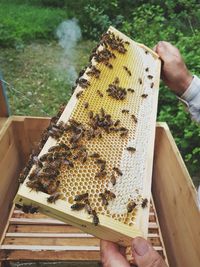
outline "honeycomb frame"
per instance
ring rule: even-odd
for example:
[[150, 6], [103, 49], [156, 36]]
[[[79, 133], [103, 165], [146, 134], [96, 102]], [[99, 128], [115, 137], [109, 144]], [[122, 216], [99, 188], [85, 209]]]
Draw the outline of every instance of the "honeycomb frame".
[[[47, 202], [48, 194], [31, 190], [26, 184], [28, 176], [16, 195], [15, 202], [19, 204], [34, 205], [39, 206], [39, 211], [50, 216], [71, 224], [83, 230], [100, 238], [112, 241], [124, 246], [129, 246], [132, 238], [136, 236], [147, 236], [148, 227], [149, 207], [143, 209], [140, 207], [130, 213], [126, 212], [127, 203], [133, 199], [139, 203], [143, 197], [150, 200], [151, 190], [151, 181], [156, 120], [160, 71], [160, 61], [158, 55], [142, 44], [136, 43], [126, 36], [112, 27], [108, 30], [118, 36], [128, 43], [126, 55], [115, 52], [117, 58], [108, 60], [114, 67], [111, 69], [101, 63], [97, 63], [93, 57], [91, 61], [101, 71], [99, 79], [87, 75], [88, 67], [83, 75], [92, 85], [85, 89], [78, 85], [59, 120], [66, 123], [71, 118], [76, 119], [82, 123], [87, 124], [88, 120], [88, 113], [91, 109], [94, 113], [99, 113], [101, 106], [115, 121], [120, 118], [121, 126], [129, 128], [128, 137], [122, 138], [116, 133], [103, 134], [103, 138], [98, 140], [95, 139], [87, 143], [86, 142], [89, 153], [99, 152], [103, 158], [108, 163], [106, 179], [98, 179], [93, 175], [97, 171], [97, 167], [92, 159], [88, 159], [89, 165], [80, 162], [72, 169], [61, 168], [61, 175], [58, 177], [61, 182], [59, 190], [62, 194], [62, 198], [51, 204]], [[89, 192], [90, 200], [92, 206], [97, 212], [100, 223], [96, 227], [92, 222], [92, 217], [85, 210], [77, 211], [70, 210], [74, 196], [85, 192]], [[134, 93], [128, 92], [125, 100], [116, 100], [107, 95], [106, 88], [118, 76], [120, 81], [120, 86], [135, 89]], [[102, 205], [99, 194], [106, 189], [108, 189], [115, 193], [117, 197], [111, 201], [107, 207]], [[115, 187], [109, 182], [113, 167], [118, 167], [122, 170], [123, 175], [117, 177], [117, 181]], [[55, 145], [58, 142], [50, 136], [38, 157], [47, 153], [49, 148]], [[126, 150], [127, 146], [135, 147], [137, 152], [133, 153]], [[68, 136], [65, 134], [61, 137], [60, 141], [67, 143]], [[85, 100], [89, 103], [89, 108], [85, 110], [84, 105]], [[133, 75], [128, 74], [124, 67], [126, 65]], [[77, 99], [76, 94], [83, 90], [83, 94]], [[123, 108], [129, 110], [129, 114], [122, 113]], [[97, 89], [103, 94], [103, 97], [98, 96]], [[137, 122], [132, 119], [131, 114], [136, 116]], [[143, 99], [142, 95], [147, 95]]]

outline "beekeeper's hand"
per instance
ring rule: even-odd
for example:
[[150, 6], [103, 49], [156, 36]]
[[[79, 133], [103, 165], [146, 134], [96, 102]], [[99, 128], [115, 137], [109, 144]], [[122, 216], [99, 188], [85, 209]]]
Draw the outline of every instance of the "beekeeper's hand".
[[154, 47], [154, 51], [159, 55], [163, 62], [161, 73], [161, 77], [166, 85], [175, 93], [180, 96], [184, 93], [189, 86], [193, 78], [191, 74], [188, 70], [184, 62], [178, 49], [174, 46], [168, 42], [162, 41], [161, 41]]
[[[133, 239], [132, 244], [132, 250], [133, 256], [138, 267], [167, 267], [167, 266], [164, 261], [161, 257], [153, 248], [149, 242], [142, 238], [138, 237]], [[100, 244], [101, 250], [101, 260], [104, 267], [130, 267], [129, 263], [128, 262], [125, 257], [125, 253], [124, 249], [119, 247], [118, 245], [108, 241], [101, 240]]]

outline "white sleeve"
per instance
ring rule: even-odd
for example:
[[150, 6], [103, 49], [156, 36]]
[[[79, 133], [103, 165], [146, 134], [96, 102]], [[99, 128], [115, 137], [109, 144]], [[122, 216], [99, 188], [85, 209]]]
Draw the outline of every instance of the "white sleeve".
[[194, 74], [193, 79], [190, 85], [181, 97], [182, 98], [179, 98], [182, 102], [186, 104], [191, 115], [192, 119], [200, 123], [200, 79], [195, 75]]

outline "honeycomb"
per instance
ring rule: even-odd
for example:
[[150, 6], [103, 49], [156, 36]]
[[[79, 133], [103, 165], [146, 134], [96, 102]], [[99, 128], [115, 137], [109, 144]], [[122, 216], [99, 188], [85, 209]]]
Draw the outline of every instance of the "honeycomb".
[[[142, 210], [141, 205], [142, 199], [150, 197], [150, 187], [147, 194], [145, 187], [149, 146], [152, 146], [152, 123], [155, 124], [156, 116], [156, 110], [159, 82], [159, 69], [160, 65], [157, 55], [144, 46], [134, 42], [124, 35], [111, 27], [109, 30], [121, 38], [129, 43], [125, 44], [127, 51], [125, 54], [114, 51], [116, 58], [112, 58], [108, 61], [114, 68], [109, 68], [104, 64], [98, 63], [92, 58], [92, 64], [96, 66], [100, 71], [99, 78], [89, 76], [85, 73], [89, 70], [89, 67], [83, 75], [83, 78], [87, 79], [91, 85], [84, 89], [78, 85], [68, 105], [59, 120], [66, 122], [71, 118], [81, 123], [87, 128], [89, 120], [89, 113], [91, 110], [95, 114], [99, 113], [102, 107], [106, 114], [110, 114], [113, 121], [120, 120], [120, 127], [126, 127], [128, 130], [128, 135], [122, 137], [116, 132], [107, 133], [102, 130], [102, 138], [96, 137], [88, 141], [86, 137], [81, 138], [81, 144], [87, 148], [88, 156], [86, 162], [83, 163], [79, 160], [74, 161], [74, 167], [70, 168], [65, 164], [61, 165], [60, 173], [57, 178], [60, 182], [58, 190], [61, 194], [61, 199], [72, 205], [74, 202], [74, 196], [88, 192], [88, 197], [91, 207], [99, 214], [104, 215], [127, 225], [134, 227], [138, 214], [138, 210]], [[134, 92], [128, 91], [125, 99], [121, 100], [117, 100], [108, 95], [107, 89], [109, 84], [112, 84], [117, 76], [119, 79], [119, 87], [134, 89]], [[105, 177], [96, 177], [99, 168], [94, 159], [89, 156], [94, 153], [99, 153], [101, 158], [106, 161], [106, 171], [107, 173]], [[102, 205], [102, 200], [98, 195], [107, 189], [114, 193], [116, 197], [109, 201], [108, 206]], [[116, 175], [116, 185], [111, 184], [111, 178], [114, 166], [118, 168], [122, 171], [122, 175]], [[65, 132], [57, 142], [61, 142], [70, 145], [70, 133]], [[127, 214], [127, 204], [133, 199], [139, 205], [131, 212]], [[52, 143], [51, 137], [51, 142], [47, 142], [41, 154], [44, 154]], [[133, 147], [137, 150], [133, 153], [127, 150], [127, 147]], [[76, 95], [81, 90], [83, 92], [77, 100]], [[125, 70], [125, 66], [131, 71], [131, 75]], [[85, 101], [90, 105], [85, 109]], [[151, 180], [151, 172], [147, 177]], [[101, 44], [97, 49], [102, 50]], [[128, 110], [128, 113], [121, 111]], [[98, 89], [102, 95], [98, 94]], [[135, 115], [136, 120], [131, 115]]]

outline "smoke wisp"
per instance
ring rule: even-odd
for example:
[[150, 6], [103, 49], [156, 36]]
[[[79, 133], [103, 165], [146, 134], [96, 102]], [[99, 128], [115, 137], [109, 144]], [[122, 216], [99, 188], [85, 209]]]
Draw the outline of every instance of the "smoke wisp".
[[76, 19], [74, 17], [73, 19], [64, 21], [59, 25], [56, 31], [56, 35], [59, 41], [59, 45], [63, 48], [63, 54], [60, 61], [60, 68], [62, 73], [63, 73], [67, 83], [71, 85], [73, 85], [78, 75], [75, 68], [75, 64], [76, 56], [75, 49], [78, 41], [81, 40], [82, 34], [81, 35], [81, 30]]

